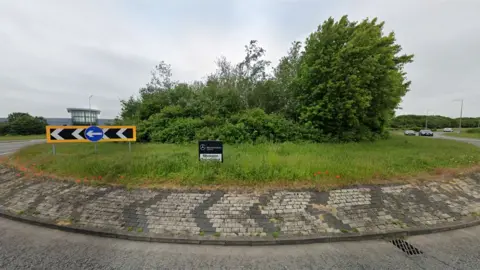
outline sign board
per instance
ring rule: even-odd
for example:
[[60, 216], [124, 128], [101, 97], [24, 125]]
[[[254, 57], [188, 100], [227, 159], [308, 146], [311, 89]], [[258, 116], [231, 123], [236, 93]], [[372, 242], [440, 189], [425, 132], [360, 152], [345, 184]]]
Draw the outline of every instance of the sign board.
[[46, 126], [46, 135], [47, 143], [68, 143], [91, 142], [132, 142], [136, 141], [136, 126]]
[[216, 160], [222, 162], [223, 162], [223, 143], [220, 141], [204, 140], [206, 141], [199, 141], [198, 145], [199, 147], [199, 160]]

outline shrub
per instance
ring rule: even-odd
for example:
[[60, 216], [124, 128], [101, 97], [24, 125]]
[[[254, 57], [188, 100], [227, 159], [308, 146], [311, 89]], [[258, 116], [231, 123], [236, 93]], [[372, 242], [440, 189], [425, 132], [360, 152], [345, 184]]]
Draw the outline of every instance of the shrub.
[[153, 129], [151, 135], [151, 141], [157, 142], [168, 143], [184, 143], [193, 141], [195, 138], [195, 132], [197, 129], [202, 127], [203, 122], [201, 119], [187, 118], [179, 118], [169, 122], [165, 128], [161, 129]]
[[3, 136], [8, 134], [9, 132], [9, 127], [8, 123], [0, 123], [0, 136]]

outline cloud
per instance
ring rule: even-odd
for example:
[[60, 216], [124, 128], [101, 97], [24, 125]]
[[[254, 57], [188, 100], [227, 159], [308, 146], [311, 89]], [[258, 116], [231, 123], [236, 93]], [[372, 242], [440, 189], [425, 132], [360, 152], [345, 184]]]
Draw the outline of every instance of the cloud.
[[403, 113], [424, 113], [427, 108], [436, 113], [451, 116], [458, 116], [459, 105], [451, 100], [458, 98], [465, 98], [465, 116], [480, 116], [480, 91], [475, 89], [479, 83], [480, 39], [476, 33], [480, 32], [480, 22], [476, 17], [476, 11], [480, 10], [480, 1], [361, 1], [275, 0], [222, 1], [218, 0], [195, 1], [191, 0], [163, 1], [71, 1], [49, 0], [41, 1], [28, 0], [24, 1], [0, 1], [0, 116], [15, 111], [24, 111], [48, 117], [67, 117], [66, 107], [88, 107], [88, 96], [93, 93], [92, 106], [102, 110], [101, 118], [112, 118], [119, 114], [120, 107], [119, 100], [134, 94], [149, 81], [150, 71], [161, 59], [172, 65], [174, 78], [183, 81], [199, 80], [215, 69], [214, 59], [222, 55], [236, 63], [244, 57], [244, 45], [256, 38], [267, 51], [267, 57], [274, 63], [285, 54], [292, 41], [305, 39], [319, 24], [330, 16], [337, 18], [346, 13], [353, 20], [376, 17], [386, 22], [385, 31], [394, 30], [398, 41], [407, 53], [415, 53], [415, 62], [407, 67], [408, 76], [412, 81], [412, 88], [402, 103]]

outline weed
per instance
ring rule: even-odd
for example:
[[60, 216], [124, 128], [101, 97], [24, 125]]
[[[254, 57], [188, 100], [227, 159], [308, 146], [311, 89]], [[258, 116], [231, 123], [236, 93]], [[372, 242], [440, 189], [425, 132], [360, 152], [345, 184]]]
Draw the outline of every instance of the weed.
[[213, 236], [218, 237], [222, 234], [219, 232], [215, 232], [213, 235]]
[[344, 229], [339, 230], [343, 233], [349, 233], [349, 231], [345, 229]]
[[143, 233], [143, 228], [137, 228], [137, 232], [141, 233], [142, 231]]
[[18, 216], [19, 215], [23, 215], [24, 214], [24, 210], [19, 210], [21, 211], [17, 211]]
[[133, 231], [133, 227], [130, 226], [126, 229], [130, 232]]
[[351, 231], [355, 233], [359, 233], [359, 230], [357, 228], [353, 228]]
[[278, 238], [279, 236], [279, 232], [277, 231], [275, 232], [273, 232], [272, 235], [274, 238]]
[[205, 234], [205, 232], [204, 231], [200, 231], [199, 234], [199, 236], [204, 236]]

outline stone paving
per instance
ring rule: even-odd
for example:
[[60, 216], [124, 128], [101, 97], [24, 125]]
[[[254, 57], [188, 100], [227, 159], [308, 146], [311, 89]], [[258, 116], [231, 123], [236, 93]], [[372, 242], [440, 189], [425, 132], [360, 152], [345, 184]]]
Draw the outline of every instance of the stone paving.
[[250, 193], [215, 191], [184, 191], [136, 189], [132, 190], [110, 187], [95, 187], [47, 179], [35, 180], [28, 179], [12, 169], [0, 167], [0, 210], [15, 215], [33, 217], [65, 226], [72, 225], [88, 228], [98, 228], [118, 232], [128, 232], [168, 237], [208, 236], [217, 237], [222, 236], [227, 238], [244, 237], [256, 238], [268, 236], [280, 237], [330, 235], [354, 233], [379, 233], [416, 228], [427, 228], [457, 222], [480, 219], [480, 173], [473, 173], [452, 179], [426, 182], [419, 185], [406, 184], [402, 185], [372, 186], [332, 190], [327, 192], [305, 191], [276, 191], [261, 193]]

